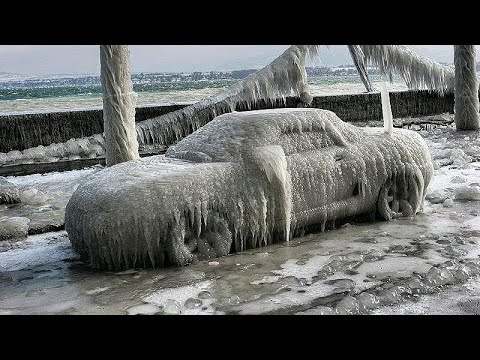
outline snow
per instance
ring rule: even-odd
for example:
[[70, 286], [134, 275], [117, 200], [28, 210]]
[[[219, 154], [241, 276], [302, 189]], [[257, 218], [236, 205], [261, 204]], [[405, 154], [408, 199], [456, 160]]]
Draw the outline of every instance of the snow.
[[161, 312], [160, 308], [154, 305], [148, 304], [144, 304], [140, 305], [134, 306], [128, 309], [127, 310], [127, 314], [130, 315], [153, 315], [157, 314]]
[[[146, 303], [155, 305], [163, 309], [163, 312], [167, 314], [178, 314], [182, 313], [191, 315], [198, 314], [212, 313], [215, 311], [209, 306], [213, 301], [213, 299], [198, 296], [202, 293], [202, 292], [211, 287], [212, 282], [209, 280], [196, 283], [195, 285], [185, 286], [181, 288], [164, 288], [151, 294], [143, 299]], [[201, 307], [208, 307], [202, 311]]]
[[453, 207], [454, 204], [452, 199], [448, 198], [443, 202], [443, 206], [447, 208], [449, 208]]
[[480, 199], [480, 188], [475, 186], [464, 186], [457, 188], [455, 192], [455, 199], [458, 200], [462, 200], [479, 201]]

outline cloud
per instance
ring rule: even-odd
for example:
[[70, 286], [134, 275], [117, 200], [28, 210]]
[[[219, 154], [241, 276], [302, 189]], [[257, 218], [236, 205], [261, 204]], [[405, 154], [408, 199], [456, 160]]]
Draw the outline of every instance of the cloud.
[[189, 72], [198, 71], [243, 69], [248, 68], [263, 67], [284, 51], [289, 45], [171, 45], [159, 46], [131, 45], [131, 64], [133, 71], [162, 71], [166, 72], [183, 71]]
[[99, 73], [99, 53], [98, 46], [92, 45], [38, 45], [30, 46], [4, 45], [0, 47], [0, 72], [9, 72], [27, 74], [51, 74], [74, 73]]
[[[259, 68], [266, 65], [285, 50], [289, 45], [131, 45], [131, 66], [132, 72], [185, 72], [219, 70], [228, 70], [252, 68]], [[0, 50], [0, 72], [8, 72], [28, 74], [90, 73], [99, 74], [100, 67], [98, 45], [1, 45]], [[330, 66], [351, 63], [346, 45], [334, 45], [329, 47], [322, 47], [318, 58], [307, 64]], [[441, 62], [453, 62], [453, 45], [411, 45], [412, 49], [420, 54]]]

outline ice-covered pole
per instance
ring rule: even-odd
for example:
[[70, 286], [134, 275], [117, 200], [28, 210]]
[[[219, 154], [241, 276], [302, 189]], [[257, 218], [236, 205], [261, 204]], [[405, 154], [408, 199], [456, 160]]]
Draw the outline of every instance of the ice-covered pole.
[[349, 52], [356, 67], [360, 77], [367, 91], [368, 92], [372, 92], [373, 88], [369, 78], [365, 63], [365, 58], [362, 49], [357, 45], [348, 45]]
[[454, 93], [454, 102], [455, 122], [457, 130], [476, 130], [480, 129], [479, 116], [479, 108], [478, 81], [476, 76], [475, 49], [475, 45], [454, 45], [455, 82]]
[[135, 101], [136, 95], [133, 91], [133, 87], [129, 67], [129, 50], [127, 45], [100, 45], [101, 78], [103, 97], [103, 111], [106, 153], [106, 165], [110, 166], [127, 161], [139, 158], [137, 136], [135, 126]]
[[380, 86], [381, 93], [381, 97], [382, 111], [384, 123], [384, 132], [387, 134], [391, 134], [393, 130], [393, 117], [390, 102], [389, 93], [384, 82]]

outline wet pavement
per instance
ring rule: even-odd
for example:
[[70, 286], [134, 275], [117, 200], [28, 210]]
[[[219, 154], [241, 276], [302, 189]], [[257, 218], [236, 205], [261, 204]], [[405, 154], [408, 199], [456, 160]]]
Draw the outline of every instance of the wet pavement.
[[411, 301], [423, 294], [436, 293], [448, 284], [461, 284], [470, 279], [475, 279], [480, 272], [480, 220], [470, 213], [479, 210], [476, 202], [463, 203], [452, 213], [450, 209], [437, 206], [427, 206], [424, 213], [410, 219], [401, 219], [378, 223], [364, 223], [293, 239], [288, 242], [236, 254], [179, 268], [129, 270], [117, 273], [93, 271], [80, 261], [73, 252], [65, 231], [31, 236], [26, 240], [17, 242], [6, 251], [0, 252], [0, 314], [7, 314], [177, 314], [289, 314], [368, 313], [373, 309], [377, 314], [391, 310], [382, 310], [385, 306]]

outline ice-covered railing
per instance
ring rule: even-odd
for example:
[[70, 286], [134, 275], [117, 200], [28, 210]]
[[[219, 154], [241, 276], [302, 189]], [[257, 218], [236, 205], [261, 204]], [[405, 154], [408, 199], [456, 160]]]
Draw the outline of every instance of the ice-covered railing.
[[159, 145], [167, 146], [177, 142], [221, 114], [234, 111], [238, 105], [250, 109], [252, 105], [262, 101], [272, 102], [279, 98], [284, 101], [287, 96], [299, 96], [304, 103], [311, 104], [312, 98], [308, 91], [307, 76], [305, 68], [305, 58], [316, 54], [318, 45], [293, 45], [271, 63], [259, 71], [236, 83], [226, 90], [217, 95], [176, 111], [137, 123], [137, 132], [140, 145], [155, 143]]
[[[287, 95], [298, 95], [304, 104], [311, 104], [312, 96], [308, 93], [307, 77], [305, 67], [305, 58], [308, 54], [313, 57], [317, 52], [320, 45], [293, 45], [266, 67], [234, 85], [224, 92], [177, 111], [137, 123], [137, 131], [139, 144], [155, 144], [167, 146], [177, 142], [186, 136], [204, 125], [215, 117], [224, 113], [234, 111], [236, 107], [242, 106], [249, 110], [252, 104], [262, 101], [272, 102], [279, 98], [284, 100]], [[412, 89], [427, 89], [434, 90], [442, 94], [453, 90], [454, 73], [452, 69], [417, 54], [407, 47], [400, 45], [349, 45], [349, 49], [363, 81], [368, 91], [372, 90], [365, 67], [365, 63], [370, 63], [378, 66], [381, 72], [392, 77], [393, 73], [398, 73], [403, 77], [408, 87]]]
[[[312, 98], [308, 91], [307, 76], [305, 68], [305, 58], [316, 54], [320, 45], [293, 45], [267, 66], [215, 96], [207, 98], [184, 108], [153, 118], [136, 123], [137, 139], [142, 148], [150, 146], [168, 147], [195, 131], [219, 115], [239, 109], [251, 109], [260, 102], [274, 105], [279, 100], [285, 102], [286, 96], [299, 96], [303, 104], [311, 104]], [[454, 75], [453, 70], [419, 55], [405, 46], [395, 45], [348, 45], [367, 90], [370, 86], [364, 63], [371, 63], [377, 65], [383, 73], [390, 75], [397, 72], [403, 77], [410, 88], [425, 88], [437, 91], [442, 94], [453, 89]], [[22, 152], [15, 150], [8, 153], [0, 153], [0, 164], [27, 163], [41, 161], [51, 162], [63, 159], [75, 159], [79, 157], [94, 157], [106, 153], [102, 134], [94, 137], [70, 140], [64, 143], [27, 149]], [[94, 147], [87, 149], [88, 143]]]
[[22, 164], [26, 164], [38, 162], [55, 162], [63, 160], [75, 160], [83, 158], [94, 158], [105, 155], [105, 140], [103, 134], [97, 134], [92, 136], [78, 139], [73, 138], [64, 143], [54, 143], [47, 146], [39, 146], [26, 149], [22, 151], [17, 150], [13, 150], [7, 153], [0, 153], [0, 165]]
[[410, 89], [427, 89], [434, 90], [442, 94], [453, 91], [455, 74], [453, 69], [433, 61], [416, 53], [404, 45], [359, 45], [365, 57], [366, 62], [378, 66], [381, 72], [392, 77], [395, 72], [403, 77], [407, 85]]

